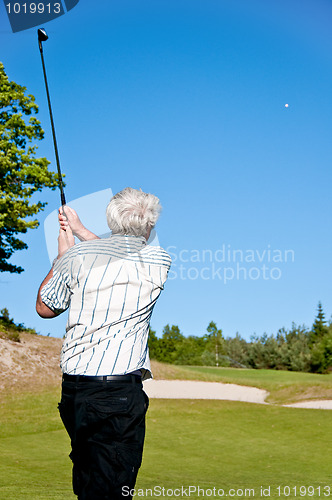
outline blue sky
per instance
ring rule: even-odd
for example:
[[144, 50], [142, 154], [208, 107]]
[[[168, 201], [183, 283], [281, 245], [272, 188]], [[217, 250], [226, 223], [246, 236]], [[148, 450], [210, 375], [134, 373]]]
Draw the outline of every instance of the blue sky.
[[[234, 336], [237, 331], [248, 340], [252, 334], [275, 333], [281, 327], [291, 328], [292, 322], [311, 326], [320, 299], [327, 318], [332, 315], [330, 258], [332, 249], [331, 220], [332, 35], [331, 28], [332, 4], [326, 0], [186, 0], [120, 0], [81, 1], [72, 11], [44, 26], [49, 36], [44, 49], [62, 169], [66, 174], [66, 196], [69, 201], [110, 188], [114, 193], [129, 185], [159, 195], [164, 210], [156, 230], [160, 244], [171, 252], [174, 261], [170, 279], [155, 309], [151, 325], [160, 335], [166, 323], [177, 324], [185, 335], [203, 335], [212, 319], [226, 336]], [[44, 219], [59, 206], [59, 193], [45, 190], [40, 197], [49, 204], [39, 218], [41, 226], [24, 237], [30, 248], [15, 255], [12, 261], [23, 266], [26, 272], [18, 276], [2, 273], [0, 277], [1, 307], [7, 307], [14, 318], [44, 334], [64, 335], [66, 315], [51, 321], [40, 319], [34, 311], [36, 291], [50, 267], [44, 232]], [[39, 145], [38, 154], [48, 158], [56, 170], [44, 84], [35, 28], [12, 35], [3, 4], [0, 8], [1, 60], [10, 79], [26, 87], [36, 97], [46, 138]], [[104, 217], [104, 206], [88, 202], [82, 208], [82, 218], [97, 229]]]

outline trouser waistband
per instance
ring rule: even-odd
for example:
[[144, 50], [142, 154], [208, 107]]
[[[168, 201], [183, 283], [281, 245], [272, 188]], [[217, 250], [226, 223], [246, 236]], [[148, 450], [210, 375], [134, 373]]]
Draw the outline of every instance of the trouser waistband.
[[94, 376], [80, 375], [72, 375], [64, 373], [62, 377], [63, 381], [78, 382], [96, 382], [100, 381], [105, 382], [126, 382], [141, 383], [141, 377], [138, 375], [129, 374], [121, 375]]

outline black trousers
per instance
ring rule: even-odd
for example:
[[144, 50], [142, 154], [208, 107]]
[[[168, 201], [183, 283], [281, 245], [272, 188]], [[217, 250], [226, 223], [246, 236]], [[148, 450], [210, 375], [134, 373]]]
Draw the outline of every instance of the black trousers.
[[71, 440], [72, 451], [70, 457], [73, 463], [73, 491], [78, 496], [78, 500], [118, 500], [129, 499], [128, 491], [134, 487], [138, 471], [141, 464], [145, 432], [145, 417], [149, 400], [142, 387], [142, 383], [133, 377], [131, 381], [78, 381], [73, 376], [71, 380], [62, 380], [62, 396], [58, 407], [62, 420]]

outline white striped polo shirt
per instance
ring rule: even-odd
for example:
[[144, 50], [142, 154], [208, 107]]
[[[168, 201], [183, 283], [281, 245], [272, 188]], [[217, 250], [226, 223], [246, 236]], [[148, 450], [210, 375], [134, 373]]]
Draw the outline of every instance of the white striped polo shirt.
[[126, 235], [112, 235], [108, 238], [92, 240], [80, 243], [69, 249], [56, 263], [53, 269], [53, 278], [42, 288], [41, 295], [42, 301], [52, 310], [59, 313], [69, 308], [66, 333], [61, 352], [61, 368], [64, 373], [76, 375], [100, 375], [125, 374], [141, 369], [144, 378], [151, 378], [151, 373], [147, 342], [151, 315], [155, 304], [164, 286], [171, 263], [171, 259], [168, 253], [160, 247], [147, 246], [145, 238]]

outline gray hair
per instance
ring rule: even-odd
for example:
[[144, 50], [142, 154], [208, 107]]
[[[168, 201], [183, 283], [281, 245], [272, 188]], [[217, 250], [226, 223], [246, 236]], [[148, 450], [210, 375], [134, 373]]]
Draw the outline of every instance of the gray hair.
[[161, 211], [161, 206], [158, 198], [153, 195], [142, 191], [127, 187], [112, 197], [112, 198], [106, 209], [107, 223], [113, 234], [123, 234], [139, 236], [146, 236], [148, 230], [153, 228], [157, 221]]

